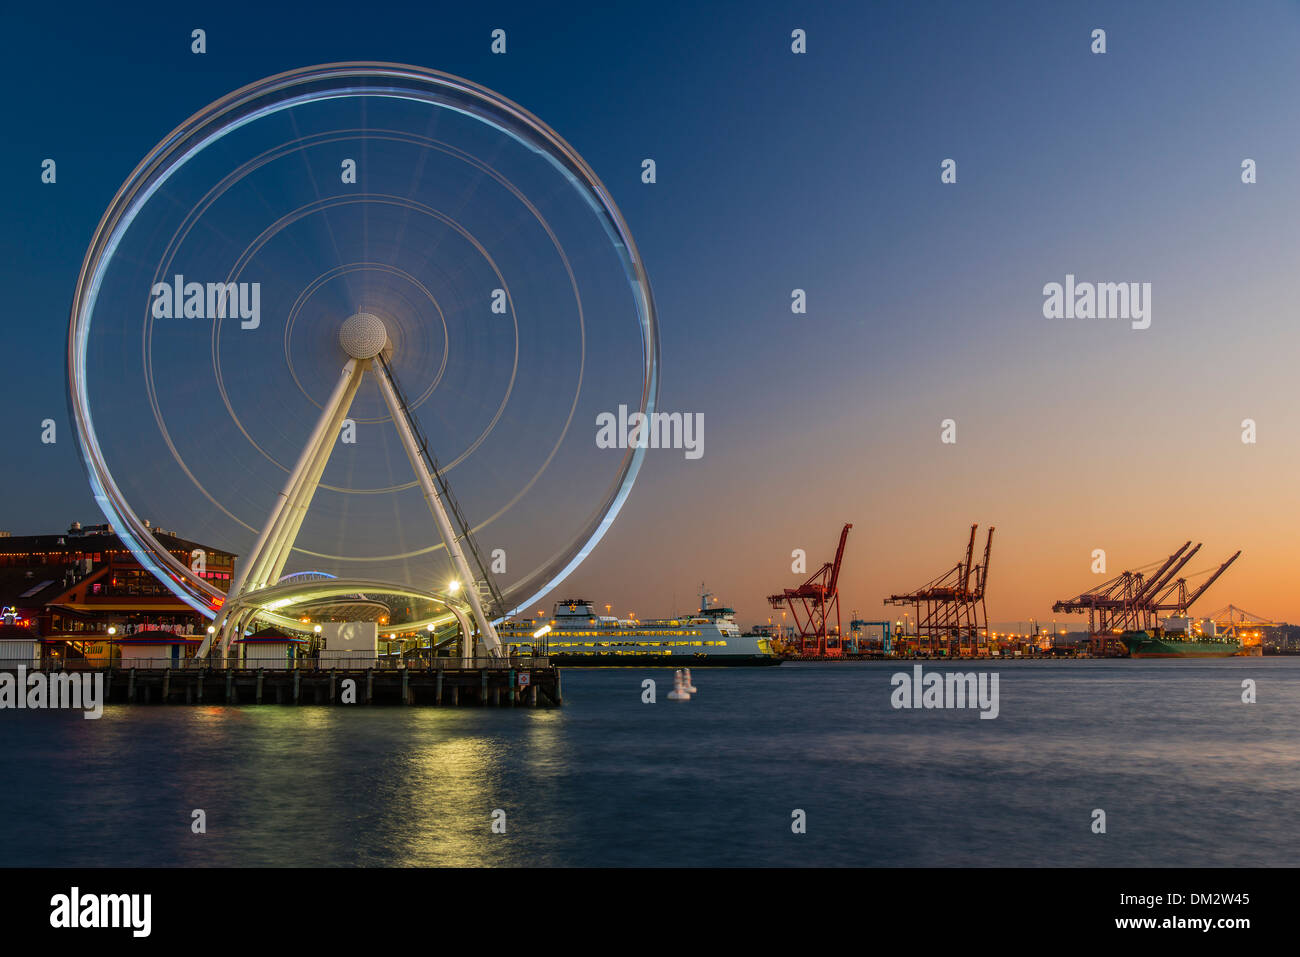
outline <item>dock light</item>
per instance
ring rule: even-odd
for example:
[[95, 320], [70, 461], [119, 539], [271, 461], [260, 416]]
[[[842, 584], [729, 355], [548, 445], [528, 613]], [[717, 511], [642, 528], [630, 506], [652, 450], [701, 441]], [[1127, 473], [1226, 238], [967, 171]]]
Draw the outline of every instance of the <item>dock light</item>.
[[551, 631], [551, 626], [547, 624], [533, 633], [533, 638], [536, 639], [540, 638], [546, 635]]

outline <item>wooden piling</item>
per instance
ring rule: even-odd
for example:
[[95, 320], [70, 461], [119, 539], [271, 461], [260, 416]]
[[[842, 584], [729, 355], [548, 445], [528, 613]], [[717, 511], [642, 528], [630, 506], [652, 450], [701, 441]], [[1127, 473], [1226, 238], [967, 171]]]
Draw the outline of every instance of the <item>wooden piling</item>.
[[[304, 668], [300, 667], [221, 669], [216, 676], [218, 685], [214, 691], [207, 691], [208, 668], [181, 670], [171, 667], [151, 669], [127, 668], [107, 669], [106, 685], [110, 700], [142, 704], [220, 704], [224, 677], [225, 704], [239, 706], [242, 692], [248, 703], [292, 705], [341, 703], [340, 681], [350, 682], [354, 690], [348, 702], [377, 704], [495, 707], [551, 706], [559, 703], [556, 669], [509, 667], [466, 668], [410, 667], [397, 669], [380, 668], [345, 670]], [[365, 687], [359, 686], [364, 672]]]

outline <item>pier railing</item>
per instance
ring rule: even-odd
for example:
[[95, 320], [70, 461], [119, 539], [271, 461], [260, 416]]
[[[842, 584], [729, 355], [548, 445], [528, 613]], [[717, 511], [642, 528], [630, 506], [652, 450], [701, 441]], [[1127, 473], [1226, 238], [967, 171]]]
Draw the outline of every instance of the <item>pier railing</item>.
[[544, 669], [550, 667], [549, 658], [522, 656], [466, 659], [447, 657], [401, 658], [323, 657], [309, 656], [290, 660], [280, 657], [273, 658], [221, 659], [126, 658], [103, 661], [83, 659], [48, 658], [38, 662], [30, 661], [0, 660], [0, 670], [15, 670], [20, 664], [30, 671], [170, 670], [181, 671], [206, 669], [213, 671], [395, 671], [404, 670], [437, 671], [483, 670], [496, 671]]

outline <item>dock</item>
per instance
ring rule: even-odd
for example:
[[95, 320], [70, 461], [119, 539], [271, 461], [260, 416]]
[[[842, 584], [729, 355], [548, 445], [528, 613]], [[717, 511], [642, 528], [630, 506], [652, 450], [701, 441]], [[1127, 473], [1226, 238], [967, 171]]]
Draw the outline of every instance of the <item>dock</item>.
[[103, 696], [105, 704], [174, 705], [375, 705], [513, 707], [558, 707], [562, 705], [560, 670], [544, 658], [476, 659], [424, 658], [398, 664], [384, 658], [323, 663], [315, 660], [231, 663], [223, 668], [218, 662], [129, 660], [96, 666], [91, 662], [49, 662], [26, 669], [29, 674], [99, 673], [104, 676]]

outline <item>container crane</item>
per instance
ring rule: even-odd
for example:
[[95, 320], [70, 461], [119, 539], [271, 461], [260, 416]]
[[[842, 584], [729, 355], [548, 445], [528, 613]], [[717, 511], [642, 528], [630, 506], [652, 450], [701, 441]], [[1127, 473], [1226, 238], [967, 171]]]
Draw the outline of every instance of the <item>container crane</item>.
[[[843, 655], [838, 589], [838, 580], [851, 523], [846, 523], [843, 527], [833, 561], [824, 564], [797, 588], [784, 590], [767, 598], [773, 608], [787, 607], [798, 633], [792, 639], [798, 655], [837, 658]], [[829, 627], [832, 615], [834, 619], [834, 628]]]

